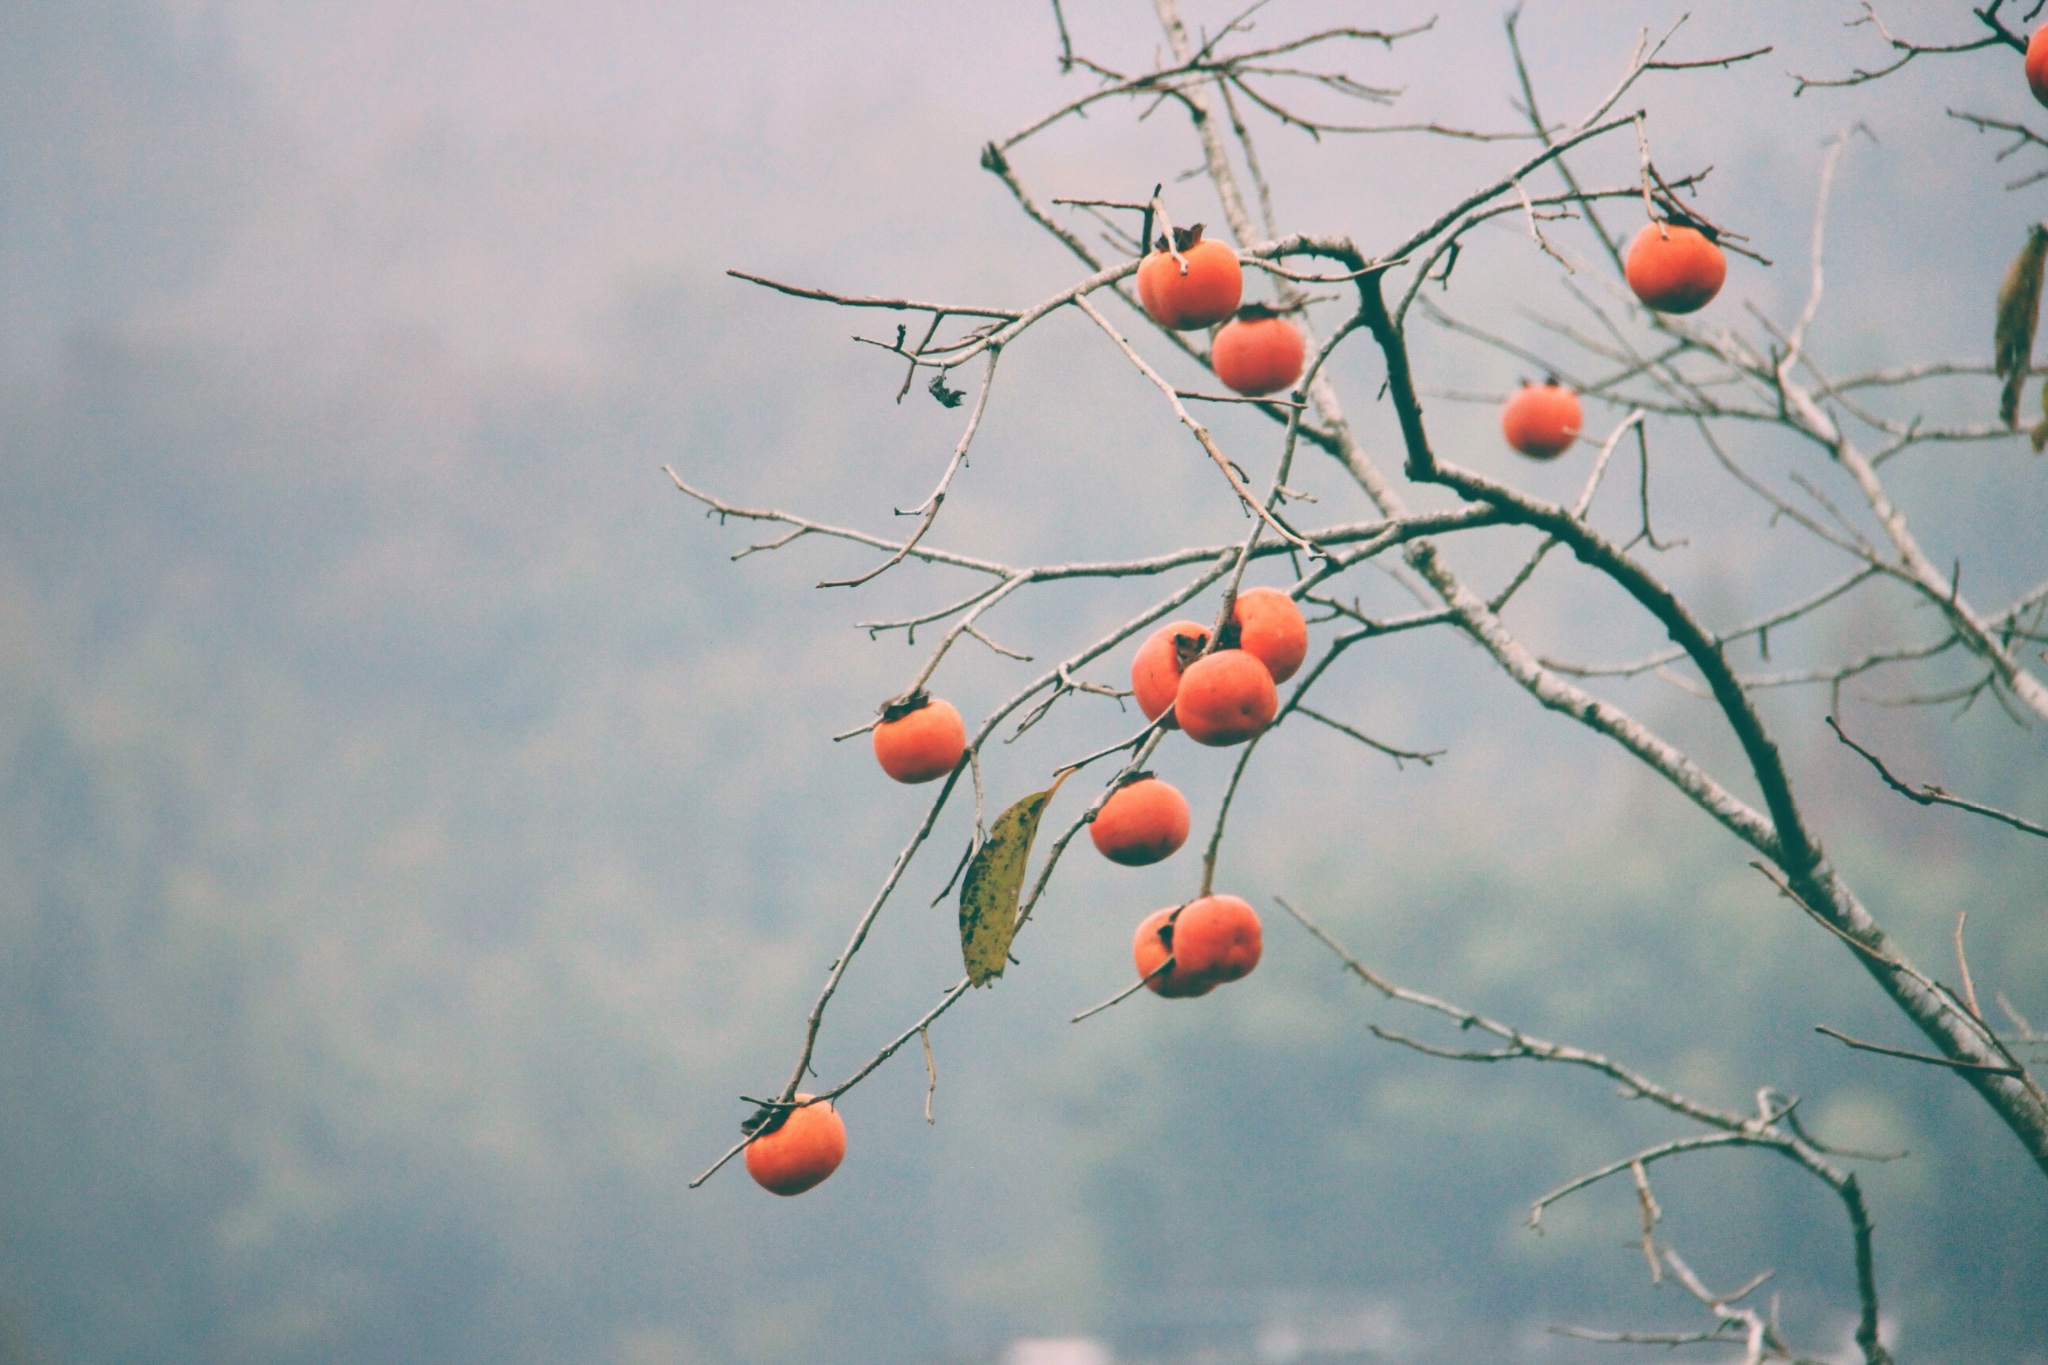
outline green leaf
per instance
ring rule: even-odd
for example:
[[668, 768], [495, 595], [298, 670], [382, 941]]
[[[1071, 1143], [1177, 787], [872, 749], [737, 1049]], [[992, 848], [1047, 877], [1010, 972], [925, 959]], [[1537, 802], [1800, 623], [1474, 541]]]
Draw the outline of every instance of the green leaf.
[[962, 881], [959, 918], [963, 958], [971, 983], [978, 988], [1003, 974], [1017, 925], [1017, 913], [1030, 850], [1044, 811], [1066, 776], [1064, 772], [1049, 789], [1021, 798], [1000, 815], [970, 863]]
[[2048, 229], [2038, 224], [2031, 227], [2025, 245], [2011, 263], [1998, 292], [1995, 331], [1995, 369], [2004, 381], [1999, 416], [2009, 427], [2017, 429], [2019, 399], [2031, 362], [2031, 351], [2038, 321], [2043, 282], [2044, 262], [2048, 262]]

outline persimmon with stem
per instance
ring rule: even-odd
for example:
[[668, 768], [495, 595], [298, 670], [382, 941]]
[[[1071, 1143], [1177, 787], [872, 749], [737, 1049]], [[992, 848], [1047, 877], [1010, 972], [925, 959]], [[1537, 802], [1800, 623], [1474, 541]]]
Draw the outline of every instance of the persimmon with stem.
[[920, 688], [905, 698], [885, 705], [872, 737], [874, 753], [885, 772], [896, 781], [911, 784], [930, 782], [955, 770], [966, 751], [966, 730], [958, 710], [945, 700], [933, 699]]
[[1650, 310], [1683, 315], [1701, 309], [1717, 295], [1726, 277], [1726, 256], [1710, 235], [1697, 227], [1675, 221], [1654, 221], [1646, 225], [1632, 241], [1625, 260], [1625, 276], [1633, 292]]
[[1218, 983], [1184, 971], [1174, 953], [1175, 921], [1183, 907], [1165, 907], [1150, 914], [1139, 925], [1134, 938], [1133, 955], [1134, 966], [1147, 989], [1165, 998], [1191, 998], [1207, 994]]
[[1140, 265], [1136, 280], [1138, 296], [1148, 316], [1159, 325], [1176, 330], [1199, 330], [1223, 321], [1237, 311], [1242, 297], [1244, 275], [1234, 250], [1224, 243], [1202, 237], [1202, 224], [1173, 232], [1178, 255], [1166, 249], [1164, 238]]
[[1183, 620], [1174, 622], [1155, 631], [1138, 650], [1133, 659], [1131, 675], [1134, 696], [1147, 720], [1157, 720], [1164, 714], [1166, 728], [1179, 728], [1172, 710], [1185, 668], [1201, 655], [1208, 643], [1209, 629], [1200, 623]]
[[788, 1112], [777, 1127], [754, 1138], [745, 1150], [745, 1164], [750, 1176], [762, 1187], [778, 1195], [791, 1196], [805, 1192], [827, 1179], [839, 1166], [846, 1152], [846, 1126], [829, 1101], [807, 1102], [813, 1097], [800, 1093], [795, 1096], [800, 1105]]

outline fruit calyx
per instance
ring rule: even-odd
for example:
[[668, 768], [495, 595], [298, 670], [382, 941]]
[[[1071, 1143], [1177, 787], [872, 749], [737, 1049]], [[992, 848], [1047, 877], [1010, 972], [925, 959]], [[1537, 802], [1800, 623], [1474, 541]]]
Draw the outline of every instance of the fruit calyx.
[[1242, 305], [1235, 315], [1235, 320], [1242, 322], [1250, 322], [1268, 320], [1279, 318], [1295, 310], [1277, 308], [1270, 304], [1262, 302], [1253, 302]]
[[1651, 220], [1664, 226], [1690, 228], [1697, 231], [1711, 243], [1718, 244], [1722, 231], [1704, 220], [1693, 216], [1678, 208], [1667, 205], [1665, 217]]
[[779, 1130], [798, 1109], [804, 1106], [798, 1102], [759, 1100], [752, 1097], [741, 1096], [741, 1098], [758, 1106], [754, 1114], [742, 1121], [740, 1126], [743, 1133], [751, 1138], [764, 1137]]
[[892, 723], [930, 705], [931, 697], [921, 686], [903, 697], [885, 702], [880, 709], [881, 723]]
[[1178, 665], [1183, 671], [1204, 653], [1208, 641], [1207, 632], [1197, 635], [1176, 633], [1174, 637], [1175, 654]]
[[1217, 633], [1217, 651], [1241, 648], [1242, 626], [1235, 613], [1235, 601], [1233, 600], [1231, 616]]
[[1197, 223], [1185, 228], [1173, 228], [1171, 246], [1163, 233], [1156, 241], [1155, 249], [1160, 252], [1186, 253], [1203, 240], [1204, 224]]

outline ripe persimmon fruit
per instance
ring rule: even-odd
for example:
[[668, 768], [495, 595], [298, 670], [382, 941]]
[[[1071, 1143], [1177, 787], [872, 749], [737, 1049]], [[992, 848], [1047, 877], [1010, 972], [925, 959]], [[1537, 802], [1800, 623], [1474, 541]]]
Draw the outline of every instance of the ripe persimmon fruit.
[[873, 749], [885, 773], [899, 782], [913, 784], [931, 781], [955, 770], [966, 750], [966, 733], [960, 713], [948, 702], [932, 698], [920, 688], [902, 700], [887, 704], [873, 732]]
[[1089, 826], [1091, 838], [1098, 850], [1112, 861], [1127, 866], [1145, 866], [1165, 859], [1184, 845], [1190, 830], [1191, 817], [1187, 801], [1177, 789], [1147, 773], [1134, 775], [1108, 797]]
[[1165, 728], [1178, 728], [1172, 709], [1184, 669], [1199, 656], [1208, 643], [1208, 628], [1198, 623], [1182, 620], [1162, 627], [1146, 640], [1134, 656], [1131, 675], [1134, 696], [1148, 721], [1166, 715]]
[[1632, 242], [1625, 260], [1625, 274], [1628, 284], [1642, 302], [1654, 311], [1677, 314], [1691, 313], [1705, 306], [1719, 291], [1726, 277], [1726, 256], [1712, 238], [1698, 228], [1680, 223], [1658, 221], [1647, 224]]
[[1251, 973], [1262, 956], [1262, 929], [1258, 916], [1248, 902], [1231, 895], [1204, 896], [1184, 906], [1174, 918], [1171, 946], [1175, 959], [1174, 973], [1218, 984], [1233, 982]]
[[[745, 1163], [750, 1176], [762, 1187], [777, 1195], [792, 1196], [807, 1191], [828, 1178], [839, 1166], [847, 1150], [845, 1125], [829, 1101], [820, 1101], [791, 1110], [778, 1127], [754, 1139], [745, 1149]], [[795, 1099], [807, 1102], [811, 1096], [799, 1093]]]
[[1502, 431], [1509, 445], [1520, 453], [1539, 460], [1550, 460], [1562, 454], [1576, 441], [1582, 429], [1583, 411], [1578, 395], [1549, 378], [1542, 384], [1526, 384], [1503, 405], [1501, 416]]
[[1212, 344], [1210, 362], [1217, 379], [1230, 389], [1244, 396], [1261, 396], [1290, 389], [1302, 375], [1305, 362], [1305, 340], [1295, 325], [1261, 305], [1253, 304], [1240, 309], [1237, 316], [1218, 331]]
[[2036, 101], [2048, 106], [2048, 25], [2044, 25], [2031, 35], [2026, 48], [2024, 62], [2024, 74]]
[[1139, 266], [1136, 282], [1140, 303], [1152, 321], [1175, 330], [1194, 330], [1208, 327], [1231, 316], [1239, 308], [1243, 287], [1242, 269], [1235, 252], [1223, 242], [1202, 238], [1202, 224], [1174, 231], [1179, 260], [1166, 247], [1164, 237]]
[[1241, 648], [1217, 650], [1198, 659], [1184, 670], [1173, 707], [1181, 728], [1196, 742], [1215, 747], [1232, 745], [1250, 739], [1271, 722], [1278, 710], [1278, 698], [1272, 675], [1257, 657]]
[[1277, 589], [1261, 587], [1240, 591], [1233, 605], [1233, 620], [1238, 629], [1237, 646], [1263, 662], [1275, 684], [1285, 682], [1294, 675], [1304, 661], [1308, 646], [1307, 626], [1300, 610], [1291, 596]]
[[1182, 907], [1167, 907], [1154, 912], [1143, 920], [1136, 931], [1133, 948], [1134, 966], [1148, 989], [1165, 998], [1189, 998], [1203, 995], [1214, 989], [1216, 982], [1184, 972], [1176, 955], [1173, 966], [1159, 971], [1169, 956], [1174, 956], [1175, 920]]

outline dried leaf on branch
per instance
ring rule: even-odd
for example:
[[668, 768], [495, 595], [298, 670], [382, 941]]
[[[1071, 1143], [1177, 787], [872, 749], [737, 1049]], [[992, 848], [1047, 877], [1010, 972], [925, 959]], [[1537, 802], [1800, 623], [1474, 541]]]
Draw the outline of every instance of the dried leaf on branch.
[[972, 984], [978, 987], [1003, 974], [1016, 928], [1017, 911], [1031, 847], [1044, 811], [1067, 774], [1062, 774], [1049, 789], [1022, 797], [999, 816], [965, 872], [960, 897], [960, 931], [964, 964]]
[[2031, 351], [2038, 320], [2043, 280], [2044, 261], [2048, 261], [2048, 227], [2037, 224], [2030, 227], [2027, 242], [2008, 268], [1998, 294], [1995, 334], [1995, 368], [2004, 382], [2000, 406], [2000, 418], [2012, 429], [2018, 428], [2018, 407], [2022, 388], [2031, 364]]

